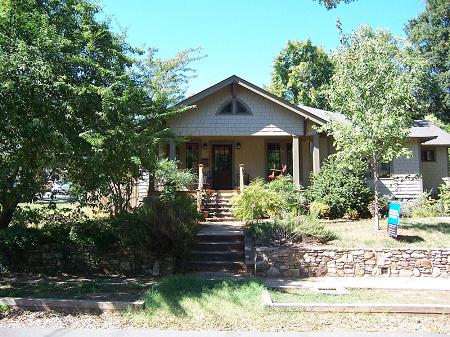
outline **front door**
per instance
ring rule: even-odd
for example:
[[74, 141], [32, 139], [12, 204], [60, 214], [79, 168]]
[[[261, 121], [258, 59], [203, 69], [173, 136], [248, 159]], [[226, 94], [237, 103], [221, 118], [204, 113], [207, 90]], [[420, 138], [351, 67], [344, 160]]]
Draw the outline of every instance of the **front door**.
[[213, 188], [218, 190], [219, 189], [232, 189], [232, 145], [228, 144], [222, 144], [218, 145], [212, 145], [212, 155], [213, 183]]

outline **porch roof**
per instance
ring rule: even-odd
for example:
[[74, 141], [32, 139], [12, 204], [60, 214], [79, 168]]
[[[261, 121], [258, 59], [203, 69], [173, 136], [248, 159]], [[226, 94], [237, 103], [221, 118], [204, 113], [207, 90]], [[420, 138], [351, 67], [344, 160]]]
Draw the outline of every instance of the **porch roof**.
[[421, 145], [439, 145], [450, 146], [450, 134], [440, 128], [429, 121], [425, 120], [417, 120], [412, 128], [411, 127], [410, 137], [419, 138], [425, 138]]

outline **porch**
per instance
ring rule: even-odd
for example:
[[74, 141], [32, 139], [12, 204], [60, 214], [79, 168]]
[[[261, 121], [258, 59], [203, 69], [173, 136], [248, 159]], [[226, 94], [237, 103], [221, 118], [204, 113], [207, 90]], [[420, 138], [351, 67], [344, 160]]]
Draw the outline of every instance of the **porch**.
[[198, 175], [203, 188], [215, 190], [228, 190], [240, 188], [242, 182], [245, 186], [252, 180], [258, 177], [266, 180], [270, 174], [272, 169], [281, 169], [285, 164], [288, 172], [293, 178], [295, 184], [305, 186], [309, 185], [311, 172], [316, 173], [320, 170], [321, 161], [328, 156], [330, 149], [330, 143], [327, 138], [316, 133], [310, 136], [245, 136], [239, 137], [225, 136], [187, 137], [186, 141], [177, 145], [172, 141], [164, 145], [161, 152], [169, 158], [179, 161], [180, 168], [190, 169]]

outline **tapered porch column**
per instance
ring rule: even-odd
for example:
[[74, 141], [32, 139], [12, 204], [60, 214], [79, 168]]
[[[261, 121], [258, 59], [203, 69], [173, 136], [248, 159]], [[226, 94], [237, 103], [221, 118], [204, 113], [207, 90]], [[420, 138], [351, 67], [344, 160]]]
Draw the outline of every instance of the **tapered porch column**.
[[319, 135], [316, 131], [312, 136], [313, 140], [313, 149], [312, 153], [313, 161], [313, 174], [317, 174], [320, 170], [320, 140]]
[[293, 182], [296, 187], [300, 186], [300, 168], [299, 147], [299, 137], [297, 136], [293, 136], [292, 143], [292, 148], [293, 178]]
[[174, 141], [172, 140], [170, 140], [169, 145], [169, 159], [171, 160], [175, 160], [176, 158], [176, 146]]

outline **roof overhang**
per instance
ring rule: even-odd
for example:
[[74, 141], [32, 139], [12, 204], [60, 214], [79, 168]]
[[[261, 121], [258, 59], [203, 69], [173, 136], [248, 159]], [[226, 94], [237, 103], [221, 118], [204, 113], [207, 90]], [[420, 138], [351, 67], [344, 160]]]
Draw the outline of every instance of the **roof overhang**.
[[188, 106], [193, 105], [197, 102], [214, 93], [230, 85], [236, 84], [253, 92], [279, 105], [300, 115], [306, 119], [308, 119], [320, 125], [324, 125], [328, 121], [320, 117], [313, 113], [295, 105], [253, 84], [235, 75], [234, 75], [194, 95], [187, 98], [179, 103], [178, 105]]

